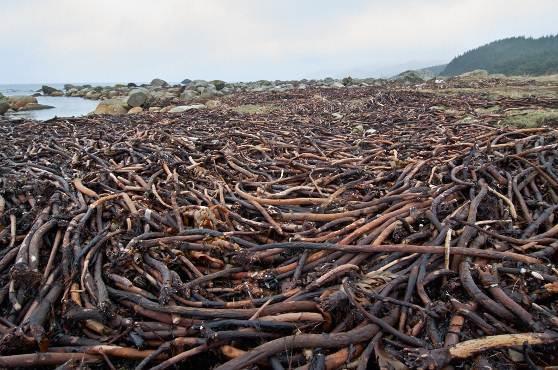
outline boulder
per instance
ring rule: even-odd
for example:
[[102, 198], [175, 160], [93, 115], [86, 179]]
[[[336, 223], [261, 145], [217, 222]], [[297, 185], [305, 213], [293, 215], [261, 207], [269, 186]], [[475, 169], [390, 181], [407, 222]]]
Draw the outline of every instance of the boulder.
[[214, 80], [210, 82], [215, 86], [216, 90], [221, 90], [225, 87], [226, 83], [224, 81], [220, 80]]
[[100, 114], [119, 115], [126, 114], [128, 111], [126, 104], [123, 100], [119, 99], [108, 99], [100, 102], [93, 113], [96, 114]]
[[134, 107], [130, 109], [127, 113], [130, 114], [136, 114], [141, 113], [143, 112], [143, 108], [139, 106], [135, 107]]
[[194, 90], [184, 90], [180, 95], [180, 99], [186, 100], [190, 100], [195, 98], [198, 97], [198, 93]]
[[2, 115], [7, 112], [10, 108], [10, 106], [8, 102], [0, 92], [0, 115]]
[[52, 95], [54, 93], [59, 92], [59, 90], [55, 88], [45, 85], [43, 85], [41, 89], [42, 93], [45, 95]]
[[56, 108], [53, 106], [36, 103], [30, 103], [26, 105], [18, 109], [20, 110], [17, 111], [31, 111], [38, 110], [49, 109]]
[[15, 110], [18, 110], [28, 104], [33, 103], [38, 103], [36, 97], [30, 96], [12, 96], [8, 97], [8, 103], [9, 103], [11, 108]]
[[178, 97], [178, 93], [174, 93], [168, 90], [164, 90], [156, 91], [152, 90], [151, 92], [150, 90], [150, 96], [155, 99], [170, 99]]
[[154, 87], [164, 87], [170, 85], [167, 82], [161, 79], [157, 78], [156, 78], [151, 81], [150, 85]]
[[181, 83], [181, 84], [186, 85], [190, 84], [192, 81], [193, 80], [188, 79], [184, 79]]
[[85, 94], [85, 98], [95, 100], [100, 98], [101, 94], [93, 90], [90, 90]]
[[135, 89], [131, 91], [130, 92], [127, 98], [127, 104], [131, 107], [139, 107], [145, 104], [149, 96], [147, 90], [143, 89]]
[[55, 97], [59, 97], [64, 96], [64, 92], [59, 90], [57, 90], [48, 95]]
[[344, 78], [343, 78], [341, 82], [344, 86], [349, 86], [353, 84], [353, 82], [354, 82], [352, 77], [348, 76]]
[[199, 87], [198, 90], [200, 93], [200, 98], [210, 98], [216, 95], [219, 95], [219, 93], [213, 84], [208, 84], [208, 86], [204, 88], [205, 87]]
[[203, 80], [194, 80], [188, 85], [194, 88], [203, 87], [207, 87], [209, 83], [207, 81]]
[[194, 110], [206, 108], [207, 107], [203, 104], [195, 104], [191, 105], [179, 106], [174, 107], [167, 111], [170, 113], [180, 113], [185, 112], [190, 110]]

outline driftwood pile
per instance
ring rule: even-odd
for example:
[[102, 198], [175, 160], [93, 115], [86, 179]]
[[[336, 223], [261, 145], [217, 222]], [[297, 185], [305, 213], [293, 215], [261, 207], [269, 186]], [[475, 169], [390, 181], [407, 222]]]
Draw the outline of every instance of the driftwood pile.
[[[189, 112], [182, 116], [146, 115], [120, 118], [91, 118], [0, 124], [0, 367], [40, 366], [163, 369], [177, 365], [224, 370], [249, 368], [300, 369], [441, 368], [449, 364], [499, 368], [529, 368], [557, 364], [558, 272], [555, 267], [558, 244], [558, 131], [550, 128], [514, 129], [489, 125], [490, 117], [468, 124], [429, 108], [438, 103], [431, 95], [356, 89], [347, 96], [311, 91], [269, 98], [278, 109], [262, 115], [242, 115], [223, 109]], [[445, 104], [482, 105], [456, 99]], [[238, 101], [253, 101], [256, 96], [238, 96]], [[508, 106], [522, 105], [516, 98]]]

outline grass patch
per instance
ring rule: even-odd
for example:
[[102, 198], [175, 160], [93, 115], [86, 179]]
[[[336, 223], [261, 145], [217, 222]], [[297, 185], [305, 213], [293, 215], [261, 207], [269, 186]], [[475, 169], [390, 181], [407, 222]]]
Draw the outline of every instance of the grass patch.
[[484, 95], [489, 99], [494, 100], [501, 97], [516, 98], [522, 98], [530, 96], [543, 97], [558, 98], [558, 86], [526, 85], [524, 86], [503, 86], [484, 88], [469, 88], [465, 87], [461, 88], [456, 87], [452, 87], [440, 89], [424, 89], [420, 91], [432, 93], [439, 96], [469, 93], [475, 94]]
[[515, 112], [505, 117], [501, 122], [502, 124], [521, 128], [534, 128], [544, 126], [546, 125], [555, 127], [558, 126], [558, 109], [545, 109], [543, 110], [528, 110]]
[[246, 105], [242, 105], [235, 107], [233, 107], [232, 110], [238, 113], [247, 114], [264, 114], [269, 113], [278, 109], [278, 107], [271, 105], [244, 104]]
[[476, 108], [475, 111], [478, 114], [492, 114], [496, 113], [500, 111], [500, 106], [496, 105], [495, 106], [491, 106], [483, 108]]

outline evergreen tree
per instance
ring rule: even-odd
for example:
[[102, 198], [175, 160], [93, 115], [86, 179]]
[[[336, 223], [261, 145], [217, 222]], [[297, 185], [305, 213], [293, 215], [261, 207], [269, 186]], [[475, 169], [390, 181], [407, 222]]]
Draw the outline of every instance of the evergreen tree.
[[558, 73], [558, 35], [554, 36], [547, 36], [539, 38], [514, 37], [496, 41], [469, 51], [453, 59], [447, 66], [441, 75], [452, 76], [479, 69], [487, 70], [490, 73], [500, 73], [508, 75], [541, 75], [545, 74]]

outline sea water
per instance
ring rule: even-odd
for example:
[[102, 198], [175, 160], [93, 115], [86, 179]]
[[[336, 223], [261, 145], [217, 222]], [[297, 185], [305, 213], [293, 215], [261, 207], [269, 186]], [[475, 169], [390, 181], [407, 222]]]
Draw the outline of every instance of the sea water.
[[[16, 112], [9, 112], [6, 116], [15, 118], [19, 117], [44, 121], [55, 117], [76, 117], [86, 115], [95, 110], [99, 101], [90, 100], [79, 97], [65, 97], [37, 96], [38, 103], [51, 106], [55, 108], [32, 111]], [[0, 93], [6, 96], [23, 95], [33, 95], [43, 86], [39, 84], [11, 84], [9, 85], [0, 85]], [[63, 84], [49, 84], [47, 85], [63, 91]]]

